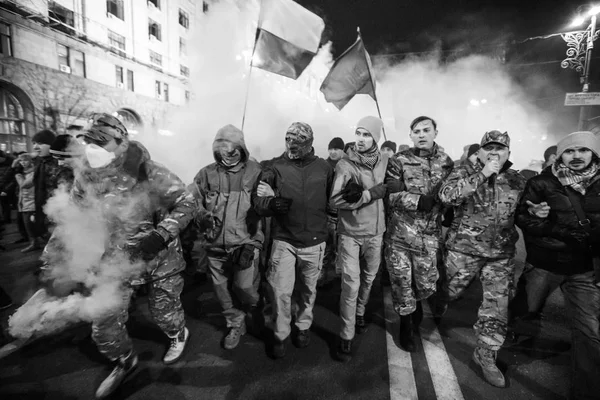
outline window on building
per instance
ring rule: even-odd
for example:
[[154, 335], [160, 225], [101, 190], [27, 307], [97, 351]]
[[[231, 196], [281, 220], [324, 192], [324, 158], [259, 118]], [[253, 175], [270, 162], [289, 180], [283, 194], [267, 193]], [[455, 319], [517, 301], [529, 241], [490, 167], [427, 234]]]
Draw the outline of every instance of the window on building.
[[0, 21], [0, 54], [7, 56], [12, 56], [11, 30], [11, 26]]
[[50, 0], [48, 3], [48, 14], [50, 18], [50, 26], [57, 30], [61, 31], [69, 35], [74, 35], [75, 32], [74, 27], [74, 12], [65, 7], [59, 4], [54, 1]]
[[191, 98], [191, 94], [190, 91], [186, 90], [185, 93], [185, 98], [187, 104], [189, 102]]
[[85, 77], [85, 56], [83, 52], [73, 49], [61, 44], [57, 44], [58, 63], [60, 71], [63, 72]]
[[149, 51], [150, 57], [150, 62], [158, 66], [162, 66], [162, 55], [151, 50]]
[[121, 66], [115, 66], [115, 70], [116, 86], [120, 88], [123, 88], [124, 84], [124, 80], [123, 69]]
[[182, 76], [189, 77], [189, 68], [183, 65], [180, 65], [180, 73]]
[[148, 4], [149, 6], [153, 6], [159, 9], [161, 8], [160, 0], [148, 0]]
[[206, 13], [209, 11], [209, 5], [206, 0], [204, 0], [203, 3], [203, 12]]
[[123, 0], [107, 0], [107, 14], [112, 15], [122, 20], [124, 20], [124, 7]]
[[126, 57], [126, 41], [125, 37], [114, 32], [108, 29], [108, 36], [111, 52], [117, 54], [122, 57]]
[[189, 17], [188, 13], [181, 9], [179, 9], [179, 24], [185, 28], [188, 29], [189, 27]]
[[160, 81], [155, 81], [155, 94], [156, 98], [161, 99], [162, 97], [162, 89], [161, 91], [162, 85]]
[[186, 56], [187, 54], [187, 43], [185, 39], [181, 37], [180, 36], [179, 43], [179, 52], [180, 56]]
[[127, 70], [127, 89], [130, 91], [134, 92], [134, 75], [133, 71], [129, 70]]
[[161, 25], [151, 19], [149, 19], [149, 23], [148, 27], [149, 31], [149, 36], [150, 38], [154, 37], [156, 40], [160, 41], [161, 39]]
[[164, 101], [168, 102], [169, 100], [169, 87], [167, 83], [163, 83], [163, 97]]

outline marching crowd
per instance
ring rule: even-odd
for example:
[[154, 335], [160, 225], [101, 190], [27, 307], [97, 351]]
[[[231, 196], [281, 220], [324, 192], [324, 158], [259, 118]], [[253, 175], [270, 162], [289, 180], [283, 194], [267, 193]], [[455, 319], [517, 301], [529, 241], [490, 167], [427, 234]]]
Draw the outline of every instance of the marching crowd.
[[[163, 165], [154, 162], [143, 145], [130, 139], [122, 121], [109, 114], [93, 114], [88, 126], [73, 135], [58, 135], [45, 129], [32, 137], [35, 154], [0, 155], [0, 199], [5, 223], [10, 221], [10, 210], [16, 203], [23, 253], [44, 247], [39, 280], [49, 293], [62, 297], [81, 289], [81, 285], [64, 285], [69, 277], [58, 276], [56, 267], [65, 261], [61, 255], [64, 221], [45, 218], [44, 205], [58, 186], [70, 192], [71, 200], [78, 208], [100, 208], [110, 236], [96, 262], [99, 266], [118, 257], [144, 265], [143, 271], [121, 283], [122, 302], [92, 322], [92, 337], [100, 352], [114, 362], [114, 369], [96, 390], [97, 399], [110, 396], [139, 362], [125, 327], [131, 295], [142, 284], [148, 287], [150, 315], [170, 340], [163, 361], [168, 365], [181, 359], [190, 335], [181, 303], [187, 239], [194, 230], [208, 260], [208, 271], [227, 326], [223, 347], [234, 350], [247, 330], [262, 332], [264, 310], [270, 305], [270, 353], [273, 358], [284, 358], [290, 338], [299, 349], [309, 345], [317, 288], [337, 275], [341, 281], [339, 338], [336, 344], [336, 359], [347, 363], [354, 356], [353, 337], [369, 328], [366, 306], [377, 273], [388, 275], [394, 308], [400, 317], [399, 343], [406, 352], [416, 351], [414, 334], [423, 318], [423, 301], [428, 300], [438, 323], [453, 300], [458, 299], [478, 275], [484, 292], [474, 329], [478, 341], [472, 357], [489, 384], [504, 388], [506, 379], [496, 365], [496, 355], [510, 332], [539, 332], [540, 313], [549, 294], [559, 285], [564, 294], [572, 333], [571, 399], [598, 399], [600, 364], [600, 273], [595, 262], [600, 255], [600, 141], [590, 132], [572, 132], [546, 151], [542, 173], [511, 169], [509, 133], [492, 130], [484, 133], [480, 143], [466, 146], [464, 157], [455, 163], [436, 142], [438, 127], [434, 118], [419, 116], [409, 125], [410, 146], [387, 141], [381, 145], [383, 122], [370, 115], [359, 120], [350, 144], [337, 137], [330, 141], [327, 161], [315, 155], [311, 125], [296, 121], [285, 131], [285, 149], [280, 156], [259, 162], [250, 155], [241, 130], [229, 124], [217, 131], [213, 144], [214, 162], [201, 169], [188, 187]], [[523, 232], [527, 253], [525, 269], [519, 284], [515, 283], [517, 227]], [[7, 295], [0, 289], [1, 306], [11, 304]], [[136, 198], [136, 207], [127, 207]]]

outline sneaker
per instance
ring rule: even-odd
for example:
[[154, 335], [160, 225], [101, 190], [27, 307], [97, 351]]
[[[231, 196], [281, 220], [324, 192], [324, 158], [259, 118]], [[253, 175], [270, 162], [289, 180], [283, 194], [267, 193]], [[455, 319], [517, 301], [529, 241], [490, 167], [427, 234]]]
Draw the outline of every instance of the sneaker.
[[491, 350], [481, 347], [477, 347], [473, 354], [473, 361], [482, 368], [484, 379], [490, 384], [496, 387], [505, 388], [505, 379], [503, 374], [498, 368], [496, 364], [496, 351]]
[[127, 356], [121, 357], [117, 360], [116, 365], [109, 376], [102, 382], [95, 393], [96, 399], [102, 399], [108, 397], [116, 390], [129, 374], [133, 372], [137, 366], [138, 362], [137, 356], [132, 350]]
[[168, 365], [177, 362], [182, 356], [187, 344], [189, 337], [189, 330], [185, 327], [174, 337], [170, 337], [170, 344], [168, 349], [163, 359], [163, 363]]
[[237, 347], [240, 341], [241, 336], [246, 333], [246, 325], [243, 320], [240, 326], [230, 327], [228, 333], [224, 339], [224, 345], [223, 343], [224, 348], [229, 350]]
[[356, 332], [357, 334], [361, 334], [367, 331], [368, 327], [368, 326], [365, 320], [365, 317], [360, 315], [356, 315]]
[[348, 340], [340, 339], [340, 340], [337, 351], [336, 350], [336, 355], [339, 361], [345, 362], [349, 362], [352, 358], [352, 340]]
[[308, 329], [306, 330], [299, 330], [296, 335], [295, 338], [295, 343], [296, 347], [300, 348], [304, 348], [308, 346], [310, 342], [310, 333]]
[[285, 341], [280, 341], [276, 339], [275, 340], [273, 346], [273, 358], [278, 359], [280, 359], [284, 357], [286, 353], [286, 345]]

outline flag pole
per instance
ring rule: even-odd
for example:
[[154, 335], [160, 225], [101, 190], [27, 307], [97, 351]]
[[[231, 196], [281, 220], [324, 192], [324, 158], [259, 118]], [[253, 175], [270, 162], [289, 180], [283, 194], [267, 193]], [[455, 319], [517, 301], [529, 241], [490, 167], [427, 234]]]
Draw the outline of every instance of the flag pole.
[[[256, 50], [260, 28], [259, 30], [261, 16], [259, 10], [259, 17], [257, 29], [256, 31], [254, 44], [251, 56], [250, 64], [250, 68], [248, 76], [248, 81], [246, 91], [245, 101], [244, 103], [243, 114], [241, 126], [241, 130], [244, 131], [245, 120], [249, 95], [250, 89], [251, 79], [251, 75], [253, 68], [253, 63], [254, 55]], [[262, 0], [261, 0], [260, 5], [260, 10], [262, 10]]]
[[[379, 117], [382, 121], [382, 131], [384, 138], [384, 140], [387, 140], [385, 129], [383, 122], [383, 120], [380, 109], [376, 93], [376, 86], [373, 78], [373, 74], [371, 70], [371, 63], [367, 61], [367, 67], [369, 74], [370, 81], [373, 87], [373, 93]], [[366, 53], [366, 57], [369, 57], [365, 47], [362, 38], [360, 30], [360, 27], [357, 27], [357, 32], [359, 37], [363, 43], [363, 49], [364, 47]], [[370, 58], [367, 60], [370, 61]]]

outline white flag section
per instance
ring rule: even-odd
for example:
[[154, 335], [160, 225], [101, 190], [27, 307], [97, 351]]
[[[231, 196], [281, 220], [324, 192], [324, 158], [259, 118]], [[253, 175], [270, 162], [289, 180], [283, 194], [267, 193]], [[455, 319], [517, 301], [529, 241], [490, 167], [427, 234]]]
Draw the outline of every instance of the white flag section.
[[323, 19], [291, 0], [263, 0], [259, 20], [259, 33], [252, 65], [281, 75], [296, 79], [308, 65], [316, 53], [319, 47], [322, 33], [325, 25]]

